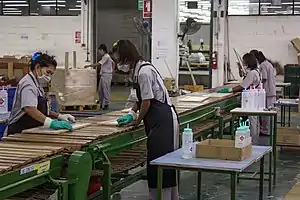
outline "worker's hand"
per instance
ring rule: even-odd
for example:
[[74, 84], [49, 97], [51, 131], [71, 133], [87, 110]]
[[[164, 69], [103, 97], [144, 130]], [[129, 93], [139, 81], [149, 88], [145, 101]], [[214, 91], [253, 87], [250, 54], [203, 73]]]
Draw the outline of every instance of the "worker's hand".
[[219, 90], [218, 89], [217, 93], [232, 93], [232, 88], [223, 88]]
[[127, 115], [124, 115], [118, 118], [117, 121], [119, 126], [124, 126], [129, 124], [134, 121], [133, 115], [129, 114], [125, 114]]
[[69, 114], [59, 114], [58, 117], [59, 120], [63, 120], [68, 122], [75, 123], [76, 121], [75, 117]]
[[47, 117], [46, 118], [44, 122], [44, 126], [49, 128], [57, 130], [64, 129], [69, 130], [67, 131], [72, 131], [73, 129], [72, 125], [66, 121], [53, 120]]
[[135, 120], [134, 121], [126, 125], [128, 127], [137, 127], [141, 122], [142, 121]]
[[72, 131], [73, 129], [72, 125], [68, 122], [66, 121], [52, 120], [51, 125], [50, 123], [50, 128], [53, 129], [57, 130], [66, 129], [69, 131]]

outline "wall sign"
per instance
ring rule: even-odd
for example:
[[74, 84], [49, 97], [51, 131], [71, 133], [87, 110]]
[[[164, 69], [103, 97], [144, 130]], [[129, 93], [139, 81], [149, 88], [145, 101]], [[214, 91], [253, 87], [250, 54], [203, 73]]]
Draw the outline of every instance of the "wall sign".
[[144, 0], [143, 3], [143, 18], [152, 18], [152, 0]]
[[75, 42], [76, 44], [81, 43], [81, 32], [80, 31], [76, 31], [75, 34]]
[[138, 0], [138, 11], [143, 11], [143, 4], [144, 0]]

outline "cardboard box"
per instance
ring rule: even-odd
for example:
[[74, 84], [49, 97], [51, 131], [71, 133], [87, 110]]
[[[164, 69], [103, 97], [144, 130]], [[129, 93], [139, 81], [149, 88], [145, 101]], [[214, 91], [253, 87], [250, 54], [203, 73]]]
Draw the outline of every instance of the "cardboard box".
[[244, 160], [248, 158], [252, 155], [252, 144], [249, 145], [243, 148], [235, 148], [235, 141], [233, 140], [223, 140], [213, 139], [209, 139], [201, 142], [196, 145], [196, 158], [200, 158], [217, 159], [225, 160], [240, 161]]
[[300, 40], [298, 37], [293, 39], [292, 38], [291, 42], [298, 53], [300, 52]]
[[296, 128], [290, 127], [278, 127], [277, 130], [277, 144], [281, 145], [294, 146], [300, 146], [300, 130]]

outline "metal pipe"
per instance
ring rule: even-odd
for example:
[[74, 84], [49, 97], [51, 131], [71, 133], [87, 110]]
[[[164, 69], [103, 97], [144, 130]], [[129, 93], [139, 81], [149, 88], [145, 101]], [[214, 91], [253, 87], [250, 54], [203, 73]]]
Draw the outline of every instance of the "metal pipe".
[[213, 24], [214, 14], [214, 0], [211, 0], [211, 8], [210, 25], [210, 47], [209, 51], [210, 55], [209, 66], [209, 83], [208, 87], [211, 88], [212, 88], [212, 61], [213, 45], [213, 36], [214, 34], [213, 30], [214, 32], [213, 26], [214, 22]]
[[86, 11], [87, 19], [87, 34], [86, 39], [87, 37], [86, 52], [86, 62], [89, 62], [89, 46], [90, 48], [89, 44], [90, 40], [89, 33], [90, 35], [90, 29], [89, 31], [90, 27], [90, 11], [91, 13], [90, 8], [90, 1], [87, 1], [87, 13]]

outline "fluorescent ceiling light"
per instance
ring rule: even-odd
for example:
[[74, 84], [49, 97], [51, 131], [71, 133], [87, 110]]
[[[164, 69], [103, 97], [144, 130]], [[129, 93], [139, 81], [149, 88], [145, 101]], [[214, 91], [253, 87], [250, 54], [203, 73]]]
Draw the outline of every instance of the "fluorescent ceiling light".
[[8, 11], [2, 11], [5, 13], [22, 13], [22, 11], [21, 10], [17, 10], [13, 11], [12, 10]]
[[22, 15], [22, 13], [2, 13], [5, 15]]
[[81, 11], [81, 9], [79, 8], [70, 8], [67, 10], [72, 11]]
[[81, 3], [81, 0], [78, 0], [75, 2], [80, 3]]
[[5, 7], [28, 7], [28, 4], [5, 4]]
[[[44, 5], [40, 5], [43, 7], [56, 7], [56, 4], [42, 4]], [[57, 7], [64, 7], [67, 5], [58, 4]]]
[[[38, 0], [37, 3], [56, 3], [56, 1], [54, 0]], [[64, 3], [67, 1], [63, 0], [57, 0], [58, 3]]]
[[16, 8], [3, 8], [3, 10], [19, 10]]
[[77, 8], [81, 8], [81, 5], [76, 5]]
[[3, 1], [3, 3], [26, 3], [28, 2], [24, 0], [22, 1]]

